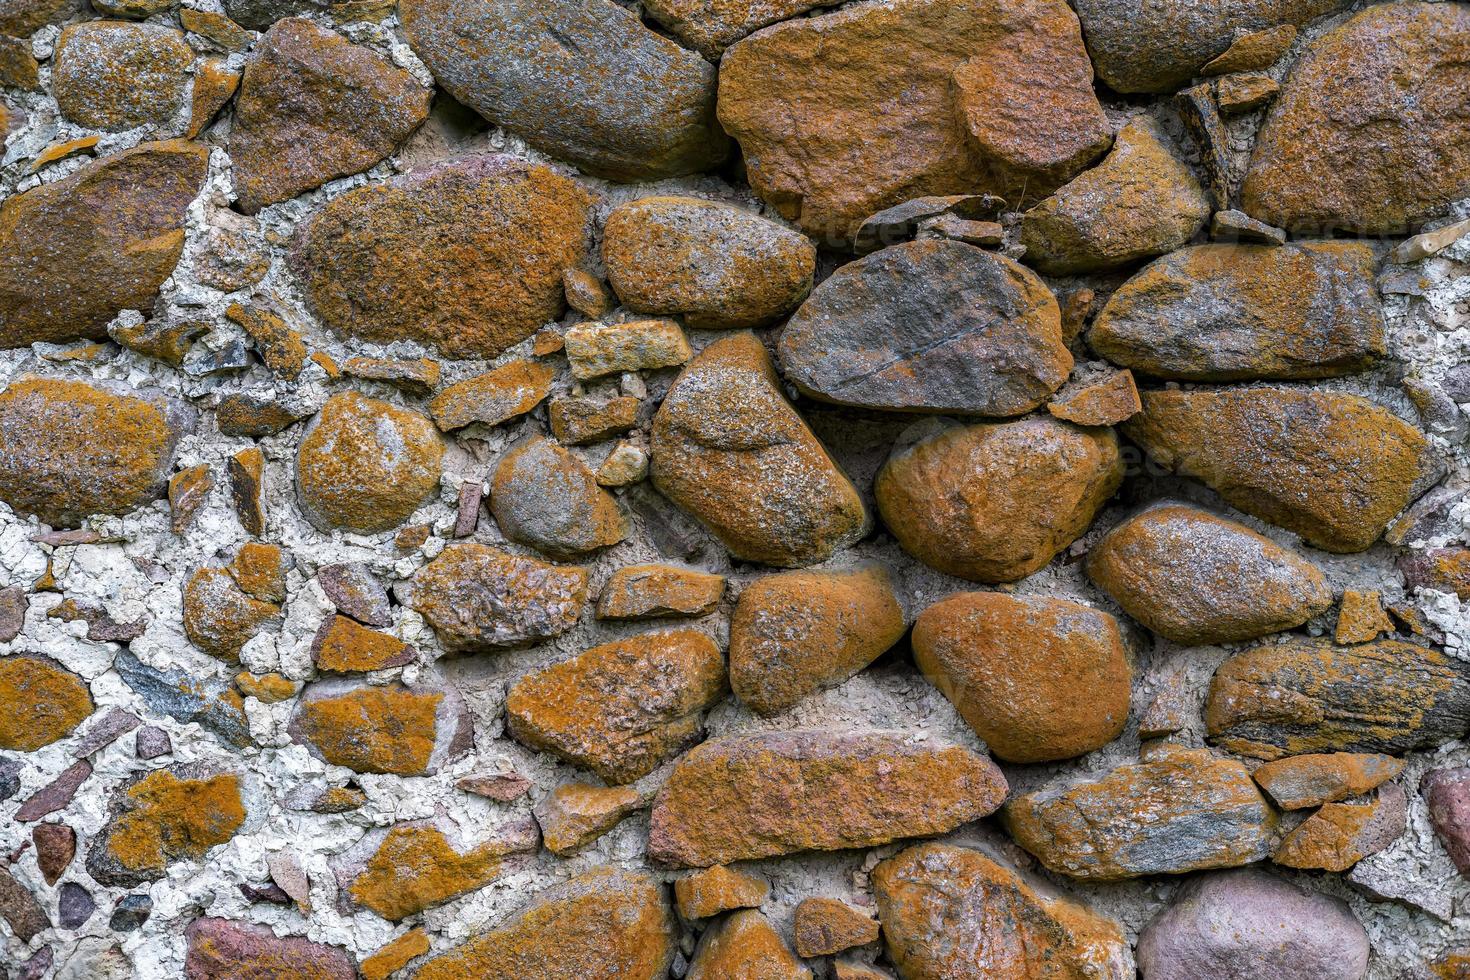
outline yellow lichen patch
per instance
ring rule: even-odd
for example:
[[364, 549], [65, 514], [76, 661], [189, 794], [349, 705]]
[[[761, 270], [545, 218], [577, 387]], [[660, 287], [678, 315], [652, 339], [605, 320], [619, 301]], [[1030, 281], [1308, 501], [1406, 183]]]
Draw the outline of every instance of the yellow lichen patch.
[[106, 854], [128, 872], [157, 878], [172, 861], [199, 859], [211, 848], [230, 840], [245, 820], [246, 812], [241, 800], [239, 778], [232, 774], [221, 774], [202, 779], [181, 779], [166, 769], [148, 775], [125, 791], [123, 805], [129, 808], [117, 818], [107, 836]]
[[770, 889], [766, 881], [720, 864], [710, 868], [692, 873], [674, 882], [675, 897], [680, 914], [690, 920], [707, 918], [732, 909], [759, 907], [768, 897]]
[[65, 737], [93, 712], [94, 706], [86, 682], [46, 657], [22, 655], [0, 659], [0, 750], [32, 752]]
[[1394, 626], [1382, 606], [1380, 593], [1346, 590], [1343, 594], [1334, 638], [1338, 644], [1352, 644], [1373, 641], [1383, 634], [1394, 632]]
[[100, 141], [100, 137], [95, 135], [66, 141], [51, 145], [37, 155], [30, 168], [33, 173], [50, 164], [81, 153], [92, 151]]
[[286, 590], [284, 554], [279, 545], [257, 542], [248, 542], [241, 546], [228, 570], [238, 587], [247, 594], [262, 601], [279, 603], [286, 599]]
[[392, 635], [367, 628], [344, 616], [338, 615], [324, 623], [312, 644], [312, 654], [318, 669], [327, 672], [346, 672], [378, 670], [406, 664], [414, 658], [415, 652], [413, 648]]
[[357, 689], [337, 695], [303, 700], [292, 726], [302, 739], [315, 748], [325, 761], [361, 772], [421, 775], [428, 773], [436, 740], [436, 714], [444, 695], [440, 693], [418, 693], [399, 687]]
[[352, 898], [359, 904], [392, 921], [396, 921], [480, 888], [497, 876], [505, 849], [501, 844], [489, 843], [463, 853], [456, 851], [440, 829], [426, 826], [393, 827], [349, 889]]
[[299, 689], [299, 684], [278, 673], [256, 674], [243, 672], [235, 676], [234, 683], [243, 695], [254, 698], [263, 703], [270, 704], [279, 703], [294, 697]]
[[364, 980], [385, 980], [408, 964], [413, 959], [429, 951], [430, 943], [427, 932], [422, 928], [415, 928], [393, 940], [362, 961], [358, 966]]
[[448, 386], [430, 401], [428, 408], [440, 430], [447, 432], [476, 423], [493, 426], [530, 411], [549, 394], [555, 371], [551, 366], [528, 360], [515, 360], [485, 373]]
[[234, 94], [239, 85], [241, 76], [239, 72], [229, 69], [222, 58], [207, 58], [196, 69], [191, 105], [190, 120], [185, 134], [191, 139], [198, 136], [212, 121]]

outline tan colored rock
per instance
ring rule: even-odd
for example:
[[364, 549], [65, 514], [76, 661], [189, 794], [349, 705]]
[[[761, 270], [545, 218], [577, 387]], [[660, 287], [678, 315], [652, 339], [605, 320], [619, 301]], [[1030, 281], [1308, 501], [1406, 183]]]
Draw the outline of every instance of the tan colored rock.
[[206, 147], [181, 140], [140, 145], [87, 164], [67, 177], [12, 196], [0, 205], [0, 347], [22, 347], [38, 341], [59, 342], [76, 338], [102, 339], [109, 321], [123, 309], [151, 310], [161, 284], [170, 276], [183, 250], [185, 212], [205, 181], [208, 153]]
[[298, 693], [302, 685], [278, 673], [256, 674], [242, 672], [234, 675], [233, 682], [242, 696], [253, 698], [264, 704], [276, 704], [289, 700]]
[[674, 890], [679, 914], [689, 920], [705, 919], [730, 910], [744, 908], [757, 908], [766, 901], [771, 888], [765, 881], [743, 872], [719, 864], [687, 875], [674, 881]]
[[1334, 753], [1297, 755], [1266, 763], [1255, 770], [1254, 778], [1277, 806], [1288, 811], [1317, 806], [1368, 793], [1389, 780], [1396, 778], [1405, 767], [1402, 761], [1383, 754], [1338, 752]]
[[50, 658], [39, 655], [21, 654], [0, 658], [0, 749], [12, 752], [33, 752], [67, 736], [94, 712], [94, 703], [85, 681]]
[[[600, 318], [611, 312], [617, 306], [617, 300], [606, 282], [591, 273], [579, 268], [569, 268], [563, 272], [563, 286], [568, 306], [585, 317], [592, 319]], [[537, 357], [560, 350], [560, 335], [555, 335], [558, 345], [547, 350], [536, 350]]]
[[641, 482], [648, 476], [649, 461], [647, 451], [640, 446], [628, 441], [623, 441], [610, 452], [598, 469], [597, 474], [597, 482], [603, 487], [624, 487]]
[[1360, 643], [1375, 640], [1382, 635], [1395, 632], [1394, 624], [1384, 609], [1379, 592], [1364, 592], [1356, 590], [1344, 590], [1334, 636], [1335, 642], [1342, 644]]
[[793, 929], [797, 954], [803, 957], [814, 957], [834, 954], [855, 947], [875, 942], [879, 936], [879, 924], [870, 914], [864, 913], [839, 900], [827, 898], [807, 898], [797, 905], [794, 915]]
[[691, 357], [691, 350], [681, 328], [675, 321], [664, 319], [608, 323], [587, 322], [571, 327], [564, 335], [565, 349], [574, 376], [580, 381], [615, 373], [648, 370], [684, 364]]
[[1272, 856], [1273, 862], [1287, 867], [1338, 872], [1346, 871], [1362, 859], [1385, 849], [1402, 836], [1406, 829], [1406, 793], [1394, 783], [1387, 783], [1380, 788], [1372, 799], [1359, 803], [1328, 803], [1310, 816], [1283, 839]]
[[1136, 384], [1130, 371], [1122, 370], [1083, 379], [1062, 389], [1047, 404], [1047, 410], [1054, 417], [1083, 426], [1111, 426], [1125, 421], [1142, 410], [1142, 405]]
[[1427, 589], [1455, 595], [1463, 599], [1470, 598], [1470, 548], [1448, 547], [1408, 551], [1400, 555], [1396, 563], [1405, 580], [1406, 588], [1410, 590]]
[[641, 806], [641, 796], [636, 790], [625, 787], [598, 787], [581, 783], [560, 785], [540, 802], [533, 811], [546, 849], [559, 856], [570, 855], [600, 838]]
[[726, 691], [724, 663], [718, 647], [703, 633], [687, 629], [649, 633], [593, 647], [573, 658], [526, 674], [508, 689], [506, 703], [507, 729], [515, 739], [534, 749], [548, 751], [573, 764], [589, 769], [607, 782], [621, 784], [637, 780], [699, 738], [702, 713], [722, 698]]
[[729, 670], [731, 687], [741, 702], [761, 716], [784, 712], [815, 691], [840, 684], [866, 667], [901, 639], [907, 628], [887, 569], [873, 564], [850, 572], [794, 572], [765, 576], [748, 585], [740, 596], [730, 622]]
[[249, 48], [254, 39], [252, 35], [229, 17], [220, 13], [185, 7], [180, 7], [178, 13], [181, 26], [187, 31], [205, 38], [223, 50], [233, 52], [242, 52]]
[[1088, 576], [1131, 616], [1159, 635], [1186, 645], [1202, 645], [1247, 640], [1295, 627], [1330, 608], [1333, 593], [1323, 573], [1307, 560], [1243, 526], [1189, 505], [1166, 502], [1149, 508], [1121, 523], [1091, 549], [1086, 568]]
[[820, 561], [864, 536], [868, 528], [868, 514], [855, 488], [785, 398], [767, 351], [755, 336], [743, 332], [710, 344], [686, 367], [667, 394], [653, 422], [651, 437], [651, 476], [661, 493], [703, 522], [737, 558], [783, 566], [799, 566]]
[[319, 670], [328, 673], [343, 673], [380, 670], [413, 663], [417, 655], [415, 649], [396, 637], [360, 625], [347, 617], [338, 615], [325, 621], [313, 640], [311, 650], [313, 661]]
[[195, 70], [190, 112], [185, 134], [187, 138], [194, 139], [209, 126], [238, 90], [243, 73], [229, 68], [224, 59], [212, 57], [201, 60]]
[[992, 591], [955, 594], [927, 608], [917, 619], [911, 640], [916, 662], [927, 678], [945, 695], [996, 756], [1010, 762], [1029, 763], [1071, 758], [1099, 748], [1121, 735], [1128, 718], [1132, 676], [1129, 654], [1117, 621], [1110, 615], [1075, 602], [1041, 597], [1019, 597]]
[[1368, 548], [1397, 514], [1429, 485], [1439, 466], [1422, 432], [1364, 398], [1340, 393], [1289, 388], [1239, 387], [1230, 389], [1153, 391], [1143, 394], [1144, 412], [1123, 425], [1123, 432], [1163, 468], [1199, 479], [1238, 509], [1301, 535], [1307, 542], [1328, 551], [1350, 553]]
[[555, 371], [551, 366], [530, 360], [516, 360], [466, 380], [447, 386], [430, 401], [428, 409], [441, 431], [449, 432], [475, 423], [494, 426], [531, 411], [549, 394]]
[[[493, 837], [473, 847], [461, 847], [439, 826], [429, 821], [396, 825], [372, 834], [353, 848], [353, 852], [366, 852], [359, 861], [352, 859], [358, 855], [352, 852], [338, 876], [351, 902], [394, 923], [482, 888], [501, 876], [504, 855], [525, 848], [518, 843]], [[535, 849], [534, 828], [530, 828], [530, 846]]]
[[889, 955], [905, 978], [916, 980], [994, 980], [1007, 977], [1053, 980], [1131, 980], [1135, 973], [1129, 942], [1119, 924], [1072, 900], [1054, 896], [1027, 881], [1018, 871], [976, 850], [935, 843], [917, 845], [884, 861], [874, 869], [872, 881]]
[[816, 8], [829, 5], [830, 0], [745, 0], [716, 4], [707, 0], [652, 0], [646, 6], [647, 14], [687, 47], [695, 49], [713, 61], [717, 61], [728, 46], [763, 27], [789, 19]]
[[385, 980], [405, 967], [414, 959], [428, 952], [431, 948], [429, 936], [424, 928], [416, 927], [394, 939], [360, 962], [359, 969], [364, 980]]
[[587, 593], [587, 569], [577, 566], [558, 566], [473, 543], [461, 543], [448, 546], [414, 576], [411, 605], [434, 627], [442, 643], [451, 650], [487, 650], [517, 646], [559, 635], [576, 625]]
[[603, 587], [597, 601], [596, 616], [600, 619], [623, 620], [696, 616], [702, 616], [714, 610], [724, 593], [726, 579], [722, 576], [669, 565], [648, 564], [622, 567], [615, 571]]
[[324, 762], [345, 767], [360, 773], [379, 773], [403, 776], [423, 776], [437, 773], [445, 763], [473, 748], [472, 722], [462, 698], [455, 688], [424, 683], [410, 687], [398, 682], [383, 686], [371, 686], [354, 681], [330, 680], [309, 684], [298, 700], [287, 729], [292, 739]]
[[282, 611], [280, 606], [251, 597], [238, 587], [228, 572], [220, 568], [200, 568], [191, 575], [183, 590], [183, 624], [190, 641], [203, 650], [229, 663], [238, 663], [241, 648], [267, 624], [277, 619]]
[[870, 847], [904, 838], [938, 834], [993, 812], [1004, 800], [1008, 787], [1002, 774], [989, 760], [965, 748], [918, 741], [890, 732], [799, 731], [733, 736], [704, 743], [682, 757], [659, 792], [651, 817], [648, 853], [655, 860], [678, 867], [698, 867], [805, 851]]
[[791, 311], [811, 289], [817, 250], [806, 237], [768, 219], [729, 205], [687, 197], [647, 197], [614, 208], [605, 223], [602, 254], [611, 285], [626, 307], [642, 314], [679, 315], [689, 327], [697, 329], [759, 327]]
[[1238, 36], [1223, 53], [1205, 64], [1200, 70], [1202, 76], [1215, 76], [1245, 71], [1256, 71], [1268, 68], [1280, 59], [1290, 48], [1298, 33], [1296, 27], [1288, 23]]
[[1280, 85], [1269, 76], [1254, 74], [1236, 74], [1220, 78], [1215, 82], [1216, 100], [1221, 112], [1227, 114], [1239, 114], [1259, 108], [1273, 99], [1279, 91]]
[[595, 475], [581, 459], [550, 440], [538, 436], [520, 444], [502, 457], [492, 476], [490, 507], [502, 532], [510, 540], [525, 544], [556, 557], [573, 557], [615, 544], [628, 535], [628, 521], [614, 498], [596, 483]]
[[496, 154], [465, 158], [351, 191], [332, 200], [300, 227], [292, 244], [291, 261], [309, 306], [326, 325], [347, 336], [380, 344], [413, 339], [455, 358], [494, 358], [561, 314], [564, 307], [561, 275], [584, 253], [590, 195], [577, 183], [547, 168]]
[[195, 58], [181, 32], [158, 24], [140, 24], [117, 21], [91, 21], [67, 26], [56, 41], [51, 82], [59, 110], [67, 119], [85, 128], [118, 131], [144, 126], [168, 129], [184, 103], [189, 81], [188, 70]]
[[554, 438], [564, 445], [585, 445], [604, 441], [627, 432], [635, 426], [641, 402], [636, 396], [621, 396], [605, 400], [589, 397], [568, 396], [553, 398], [548, 407], [548, 418]]
[[707, 929], [695, 951], [687, 976], [688, 980], [726, 980], [737, 977], [758, 977], [764, 980], [812, 980], [812, 972], [800, 963], [763, 915], [758, 911], [748, 909], [737, 912]]
[[875, 496], [885, 523], [907, 552], [940, 571], [974, 581], [995, 583], [1020, 579], [1036, 571], [1087, 530], [1098, 510], [1120, 485], [1124, 468], [1115, 434], [1109, 429], [1083, 429], [1048, 417], [1036, 416], [1012, 422], [937, 428], [914, 443], [899, 443], [875, 480]]

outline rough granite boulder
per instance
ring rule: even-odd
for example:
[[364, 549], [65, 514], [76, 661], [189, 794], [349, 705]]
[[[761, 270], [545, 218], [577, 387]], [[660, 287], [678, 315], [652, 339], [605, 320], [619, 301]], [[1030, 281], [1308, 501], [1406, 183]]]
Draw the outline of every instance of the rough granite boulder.
[[1150, 264], [1113, 294], [1086, 336], [1089, 347], [1108, 360], [1150, 377], [1187, 381], [1291, 380], [1330, 377], [1361, 372], [1386, 354], [1384, 320], [1376, 284], [1377, 260], [1370, 246], [1350, 241], [1281, 245], [1213, 244], [1181, 249]]
[[1090, 550], [1085, 568], [1090, 579], [1117, 602], [1129, 615], [1162, 637], [1187, 645], [1203, 645], [1248, 640], [1296, 627], [1331, 608], [1334, 594], [1323, 573], [1312, 563], [1246, 527], [1187, 504], [1166, 502], [1151, 507], [1119, 524]]
[[294, 980], [355, 980], [358, 972], [352, 956], [347, 950], [297, 937], [280, 937], [268, 926], [209, 917], [197, 918], [185, 931], [188, 947], [184, 968], [186, 980], [228, 980], [247, 977], [263, 980], [290, 977]]
[[872, 847], [902, 838], [940, 834], [997, 810], [1009, 790], [1005, 778], [992, 762], [968, 749], [916, 740], [894, 732], [797, 731], [733, 736], [706, 742], [682, 756], [660, 790], [651, 815], [648, 853], [654, 860], [678, 867], [700, 867], [805, 851]]
[[1067, 380], [1074, 363], [1062, 336], [1060, 312], [1054, 295], [1034, 273], [1010, 259], [957, 241], [926, 240], [891, 246], [842, 267], [825, 279], [787, 322], [780, 336], [779, 355], [785, 378], [809, 396], [843, 405], [880, 409], [1004, 417], [1021, 415], [1039, 406]]
[[303, 223], [293, 242], [290, 260], [311, 310], [329, 327], [349, 337], [384, 344], [407, 339], [436, 348], [447, 357], [494, 358], [564, 311], [563, 270], [575, 265], [585, 250], [590, 195], [578, 183], [545, 167], [499, 155], [467, 157], [354, 190], [333, 199]]
[[56, 41], [51, 84], [59, 109], [68, 120], [84, 128], [118, 131], [147, 126], [168, 130], [185, 101], [194, 54], [180, 31], [157, 24], [141, 24], [116, 21], [91, 21], [67, 26]]
[[462, 697], [453, 685], [422, 682], [411, 687], [396, 681], [382, 687], [348, 680], [324, 680], [307, 686], [298, 699], [287, 729], [293, 741], [305, 746], [318, 760], [359, 772], [412, 776], [432, 775], [452, 759], [467, 753], [473, 746], [472, 719]]
[[1234, 507], [1301, 535], [1305, 541], [1330, 552], [1362, 552], [1378, 539], [1394, 517], [1430, 486], [1440, 467], [1424, 434], [1387, 410], [1359, 396], [1326, 391], [1275, 387], [1239, 387], [1219, 390], [1163, 390], [1143, 393], [1144, 412], [1123, 424], [1123, 432], [1163, 468], [1201, 480]]
[[1434, 769], [1426, 773], [1420, 783], [1420, 792], [1427, 806], [1429, 819], [1446, 851], [1463, 877], [1470, 878], [1470, 767]]
[[454, 651], [484, 651], [525, 645], [562, 634], [577, 624], [587, 594], [588, 572], [580, 566], [559, 566], [502, 551], [480, 543], [453, 543], [417, 572], [413, 580], [410, 605], [434, 627], [442, 644]]
[[942, 572], [973, 581], [995, 583], [1019, 580], [1047, 565], [1053, 557], [1086, 531], [1099, 509], [1121, 484], [1125, 472], [1116, 437], [1109, 428], [1083, 429], [1044, 415], [1011, 422], [939, 428], [911, 443], [901, 441], [878, 474], [874, 489], [879, 512], [905, 551]]
[[687, 980], [730, 980], [737, 977], [758, 977], [762, 980], [812, 980], [812, 971], [801, 963], [766, 918], [757, 910], [748, 909], [738, 911], [708, 928], [700, 939], [687, 975]]
[[815, 8], [831, 5], [832, 0], [735, 0], [716, 4], [706, 0], [651, 0], [643, 6], [647, 14], [685, 46], [697, 50], [716, 63], [729, 45], [763, 27], [790, 19]]
[[0, 348], [22, 347], [38, 341], [58, 342], [76, 338], [104, 339], [108, 322], [124, 309], [151, 310], [161, 284], [170, 276], [185, 247], [184, 214], [204, 184], [209, 150], [201, 144], [173, 140], [142, 144], [85, 165], [67, 177], [10, 197], [0, 204]]
[[740, 333], [711, 344], [688, 364], [668, 392], [654, 420], [650, 438], [652, 480], [661, 493], [703, 522], [737, 558], [788, 567], [815, 563], [861, 538], [870, 527], [866, 509], [857, 491], [784, 396], [768, 352], [754, 334]]
[[654, 180], [712, 169], [727, 157], [730, 142], [715, 119], [715, 68], [697, 54], [646, 28], [634, 13], [609, 0], [402, 0], [400, 13], [409, 44], [450, 94], [491, 121], [525, 137], [531, 145], [599, 177], [629, 182]]
[[37, 654], [20, 654], [0, 658], [0, 749], [12, 752], [33, 752], [67, 736], [92, 714], [94, 705], [87, 683], [80, 677], [49, 657]]
[[491, 477], [490, 506], [501, 532], [510, 540], [530, 546], [555, 557], [575, 557], [618, 543], [628, 534], [628, 522], [614, 497], [598, 485], [594, 474], [580, 458], [549, 439], [536, 436], [504, 454]]

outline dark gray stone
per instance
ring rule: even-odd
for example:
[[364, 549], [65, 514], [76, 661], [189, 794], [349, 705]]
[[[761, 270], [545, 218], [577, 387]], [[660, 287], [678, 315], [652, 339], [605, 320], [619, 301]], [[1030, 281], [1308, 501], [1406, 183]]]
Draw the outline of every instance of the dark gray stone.
[[129, 651], [122, 651], [114, 661], [114, 667], [124, 682], [140, 696], [150, 709], [182, 722], [196, 722], [228, 744], [239, 747], [250, 744], [250, 735], [241, 700], [227, 681], [193, 676], [182, 671], [165, 671], [146, 665]]
[[18, 636], [24, 625], [24, 619], [29, 603], [24, 589], [19, 586], [10, 586], [0, 591], [0, 643], [10, 642]]
[[276, 21], [288, 17], [324, 11], [331, 6], [332, 0], [224, 0], [225, 12], [237, 23], [251, 30], [264, 31]]
[[152, 898], [145, 894], [129, 894], [120, 899], [109, 921], [109, 927], [115, 932], [133, 932], [141, 928], [151, 915], [153, 908]]
[[4, 801], [13, 797], [20, 790], [20, 782], [19, 775], [23, 769], [22, 763], [18, 760], [4, 757], [0, 757], [0, 801]]

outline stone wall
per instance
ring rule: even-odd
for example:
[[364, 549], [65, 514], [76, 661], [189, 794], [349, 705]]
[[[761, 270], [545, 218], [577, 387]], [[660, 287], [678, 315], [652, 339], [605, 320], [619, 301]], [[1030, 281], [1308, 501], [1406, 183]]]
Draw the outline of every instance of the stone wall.
[[0, 974], [13, 980], [214, 977], [1134, 977], [1454, 978], [1470, 968], [1470, 553], [1465, 524], [1470, 391], [1470, 4], [1436, 3], [865, 0], [844, 4], [572, 0], [0, 0]]

